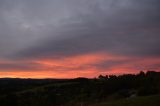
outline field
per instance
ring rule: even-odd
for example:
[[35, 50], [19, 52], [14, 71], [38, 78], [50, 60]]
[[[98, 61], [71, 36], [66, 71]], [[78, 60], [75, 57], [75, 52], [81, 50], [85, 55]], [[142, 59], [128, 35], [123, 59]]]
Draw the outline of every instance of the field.
[[153, 96], [139, 97], [127, 99], [124, 99], [116, 101], [110, 102], [105, 102], [94, 105], [91, 106], [160, 106], [160, 95], [155, 95], [157, 96]]

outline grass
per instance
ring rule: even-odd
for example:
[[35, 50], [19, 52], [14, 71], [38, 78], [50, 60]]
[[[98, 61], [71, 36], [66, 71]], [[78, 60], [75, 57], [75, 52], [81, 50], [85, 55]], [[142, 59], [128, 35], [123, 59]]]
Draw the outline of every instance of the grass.
[[101, 103], [93, 105], [91, 106], [160, 106], [160, 95], [156, 95], [154, 96], [150, 96], [142, 97], [138, 97], [126, 99], [115, 101], [111, 102]]

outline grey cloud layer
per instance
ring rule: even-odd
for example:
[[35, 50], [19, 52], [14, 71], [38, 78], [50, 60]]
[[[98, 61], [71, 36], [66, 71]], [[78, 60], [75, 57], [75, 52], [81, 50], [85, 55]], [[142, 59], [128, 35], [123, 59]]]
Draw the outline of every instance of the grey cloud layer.
[[160, 48], [157, 46], [160, 45], [160, 13], [159, 15], [160, 7], [160, 0], [44, 0], [37, 0], [33, 1], [25, 0], [15, 0], [14, 2], [11, 0], [2, 0], [0, 7], [0, 24], [1, 22], [0, 29], [0, 57], [10, 57], [27, 58], [55, 56], [55, 57], [60, 56], [76, 55], [85, 53], [96, 52], [102, 51], [120, 55], [147, 56], [160, 56]]

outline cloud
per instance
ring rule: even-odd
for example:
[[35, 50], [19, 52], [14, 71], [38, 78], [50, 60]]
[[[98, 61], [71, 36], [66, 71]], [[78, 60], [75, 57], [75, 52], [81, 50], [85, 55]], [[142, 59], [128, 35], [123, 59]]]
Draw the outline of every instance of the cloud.
[[[37, 56], [41, 57], [51, 55], [59, 56], [68, 55], [74, 55], [92, 52], [103, 51], [115, 54], [125, 55], [142, 56], [160, 56], [160, 48], [156, 45], [159, 45], [160, 33], [159, 29], [160, 25], [160, 21], [159, 20], [160, 16], [158, 13], [160, 9], [157, 4], [158, 2], [154, 0], [153, 2], [145, 1], [142, 0], [141, 2], [132, 0], [128, 2], [126, 1], [116, 1], [112, 2], [106, 1], [94, 2], [89, 2], [85, 1], [81, 3], [88, 3], [87, 7], [83, 6], [82, 5], [83, 9], [78, 6], [75, 10], [76, 12], [72, 12], [73, 16], [68, 19], [65, 19], [66, 23], [60, 27], [58, 31], [52, 32], [52, 34], [44, 39], [38, 41], [26, 49], [22, 49], [14, 56], [21, 57], [33, 57]], [[55, 36], [60, 36], [64, 38], [55, 38]], [[75, 4], [74, 5], [77, 5], [78, 0]], [[73, 5], [73, 10], [75, 8]], [[70, 9], [72, 10], [72, 6]]]
[[[31, 63], [34, 61], [39, 61], [43, 62], [48, 61], [44, 59], [52, 59], [53, 64], [56, 61], [60, 65], [56, 66], [50, 67], [50, 70], [61, 70], [65, 71], [82, 70], [88, 70], [92, 69], [96, 74], [97, 70], [113, 70], [115, 66], [115, 68], [134, 69], [134, 63], [138, 67], [136, 63], [137, 62], [142, 65], [142, 68], [136, 68], [139, 69], [147, 69], [144, 67], [154, 67], [154, 63], [155, 65], [160, 63], [154, 60], [148, 64], [144, 63], [146, 62], [140, 63], [136, 60], [135, 62], [134, 58], [145, 59], [149, 60], [151, 58], [160, 58], [160, 48], [157, 46], [160, 45], [160, 30], [159, 32], [160, 24], [160, 13], [159, 15], [160, 7], [159, 8], [160, 2], [159, 0], [97, 0], [37, 0], [32, 1], [24, 0], [0, 0], [0, 50], [0, 59], [7, 60], [12, 63], [8, 63], [0, 64], [0, 70], [22, 70], [26, 71], [33, 70], [37, 70], [41, 71], [46, 69], [47, 71], [48, 68], [39, 63]], [[105, 59], [97, 62], [79, 65], [72, 67], [66, 62], [65, 58], [71, 58], [67, 61], [73, 61], [75, 57], [78, 62], [80, 56], [87, 56], [100, 53], [103, 57]], [[113, 56], [110, 57], [116, 57], [116, 59], [108, 61], [105, 56], [109, 54]], [[118, 59], [120, 57], [126, 57], [130, 60], [124, 60]], [[59, 59], [65, 61], [61, 67], [62, 63], [59, 63]], [[100, 57], [97, 54], [95, 58]], [[157, 68], [160, 65], [156, 65]]]

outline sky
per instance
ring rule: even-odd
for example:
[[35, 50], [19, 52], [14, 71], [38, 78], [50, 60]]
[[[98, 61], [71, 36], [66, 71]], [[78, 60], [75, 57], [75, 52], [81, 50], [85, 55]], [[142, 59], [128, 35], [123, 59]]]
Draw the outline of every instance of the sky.
[[140, 71], [155, 70], [160, 72], [160, 4], [160, 0], [0, 0], [0, 77], [5, 77], [36, 78], [64, 78], [87, 77], [92, 78], [99, 75], [112, 74], [138, 73]]

